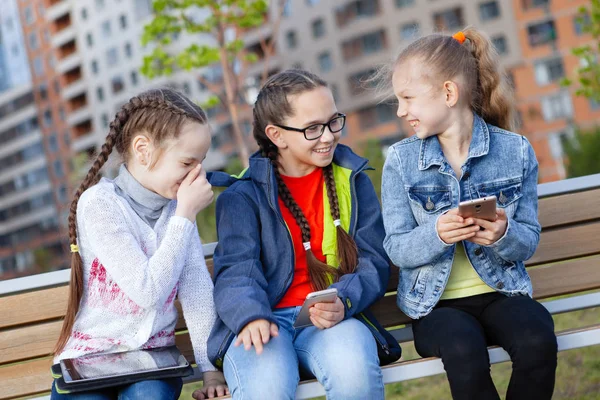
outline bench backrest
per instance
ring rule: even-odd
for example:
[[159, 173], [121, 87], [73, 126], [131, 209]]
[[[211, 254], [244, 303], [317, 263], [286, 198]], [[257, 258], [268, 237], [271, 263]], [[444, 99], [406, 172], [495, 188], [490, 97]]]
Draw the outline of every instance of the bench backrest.
[[[586, 177], [539, 185], [538, 194], [540, 199], [539, 218], [542, 228], [540, 244], [536, 253], [526, 264], [534, 286], [534, 298], [539, 299], [596, 289], [600, 288], [600, 182], [600, 174]], [[51, 359], [49, 355], [58, 337], [66, 307], [68, 270], [30, 277], [0, 282], [0, 355], [0, 399], [39, 393], [49, 391], [51, 380], [49, 370]], [[395, 293], [399, 271], [394, 267], [386, 296], [371, 307], [380, 322], [387, 327], [402, 325], [411, 321], [395, 306]], [[176, 342], [188, 359], [193, 362], [193, 354], [184, 319], [180, 317], [177, 328]], [[215, 244], [205, 245], [205, 251], [209, 256], [207, 263], [212, 270], [211, 254]]]

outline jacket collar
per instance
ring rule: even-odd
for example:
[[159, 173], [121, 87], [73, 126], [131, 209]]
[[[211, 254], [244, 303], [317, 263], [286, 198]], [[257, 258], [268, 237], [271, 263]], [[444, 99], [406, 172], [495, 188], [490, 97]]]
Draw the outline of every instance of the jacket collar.
[[[249, 167], [238, 176], [234, 176], [221, 172], [211, 172], [206, 175], [211, 185], [225, 187], [231, 186], [235, 182], [239, 180], [251, 180], [259, 184], [265, 184], [274, 183], [274, 175], [272, 172], [272, 165], [270, 160], [260, 154], [260, 152], [256, 152], [249, 158]], [[348, 146], [342, 144], [338, 144], [334, 153], [333, 162], [342, 167], [357, 172], [367, 168], [368, 160], [355, 154]]]
[[[476, 114], [474, 114], [472, 136], [467, 159], [483, 156], [487, 154], [489, 150], [489, 143], [490, 139], [488, 127], [484, 120]], [[419, 170], [425, 170], [434, 165], [440, 166], [444, 165], [445, 159], [437, 135], [433, 135], [421, 141], [419, 161]]]

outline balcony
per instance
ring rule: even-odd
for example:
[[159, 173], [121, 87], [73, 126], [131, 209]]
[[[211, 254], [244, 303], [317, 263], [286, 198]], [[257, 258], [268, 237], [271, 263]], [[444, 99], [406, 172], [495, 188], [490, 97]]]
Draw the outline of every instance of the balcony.
[[56, 20], [70, 12], [71, 6], [70, 2], [67, 0], [58, 0], [60, 1], [49, 2], [53, 4], [46, 8], [45, 16], [47, 20], [51, 22]]
[[64, 74], [68, 71], [72, 70], [80, 66], [82, 62], [82, 58], [80, 54], [73, 52], [62, 59], [58, 61], [57, 65], [56, 70], [59, 74]]
[[78, 79], [62, 89], [61, 93], [64, 100], [69, 100], [86, 92], [88, 84], [82, 79]]
[[69, 113], [67, 117], [67, 121], [68, 125], [72, 127], [77, 129], [77, 132], [73, 132], [75, 137], [85, 134], [91, 130], [91, 125], [89, 129], [83, 129], [85, 128], [84, 124], [92, 118], [91, 108], [86, 104], [86, 105], [75, 110]]
[[74, 152], [78, 154], [83, 151], [96, 146], [98, 141], [98, 137], [91, 132], [88, 133], [88, 134], [81, 136], [73, 141], [72, 148]]
[[59, 48], [64, 45], [70, 42], [75, 40], [76, 36], [76, 30], [74, 26], [71, 25], [67, 27], [54, 34], [51, 39], [51, 45], [55, 48]]

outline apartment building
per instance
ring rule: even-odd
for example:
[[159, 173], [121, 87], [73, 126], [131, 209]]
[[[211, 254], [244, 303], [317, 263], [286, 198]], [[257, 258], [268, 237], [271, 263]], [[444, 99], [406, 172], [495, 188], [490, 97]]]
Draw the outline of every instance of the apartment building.
[[564, 76], [572, 77], [575, 69], [579, 66], [579, 61], [571, 52], [572, 48], [585, 44], [594, 45], [590, 34], [583, 34], [582, 25], [578, 20], [578, 9], [582, 6], [589, 6], [590, 1], [582, 0], [514, 0], [515, 18], [522, 50], [523, 63], [513, 69], [512, 73], [517, 91], [519, 111], [523, 122], [522, 132], [528, 136], [534, 147], [540, 164], [539, 173], [541, 182], [562, 179], [566, 176], [563, 163], [562, 139], [571, 137], [577, 126], [584, 128], [597, 125], [600, 118], [600, 105], [585, 98], [574, 95], [574, 88], [563, 88], [559, 83]]
[[411, 129], [398, 120], [393, 102], [378, 104], [376, 91], [369, 87], [365, 80], [374, 73], [378, 66], [391, 61], [400, 50], [418, 36], [440, 31], [453, 33], [469, 25], [484, 29], [491, 37], [499, 52], [504, 66], [509, 69], [521, 61], [519, 37], [509, 34], [516, 31], [512, 0], [487, 0], [467, 2], [456, 0], [295, 0], [288, 1], [278, 40], [279, 51], [283, 56], [285, 67], [299, 66], [316, 72], [331, 84], [338, 108], [348, 115], [345, 135], [342, 141], [351, 144], [357, 144], [369, 138], [379, 138], [383, 144], [390, 144], [405, 136], [412, 134]]
[[46, 156], [45, 140], [35, 99], [35, 90], [24, 45], [24, 37], [16, 1], [10, 0], [4, 2], [0, 19], [0, 122], [0, 280], [21, 275], [27, 273], [31, 270], [42, 271], [54, 264], [62, 265], [63, 250], [57, 214], [56, 193], [48, 171], [51, 160]]

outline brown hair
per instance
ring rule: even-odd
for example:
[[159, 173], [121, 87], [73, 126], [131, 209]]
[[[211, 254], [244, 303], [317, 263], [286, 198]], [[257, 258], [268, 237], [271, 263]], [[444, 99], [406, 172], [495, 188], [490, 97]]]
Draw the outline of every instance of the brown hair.
[[[259, 93], [253, 111], [253, 135], [259, 146], [263, 156], [271, 160], [277, 182], [279, 196], [292, 214], [301, 230], [303, 242], [310, 242], [311, 232], [307, 219], [280, 176], [278, 159], [279, 155], [278, 150], [265, 133], [266, 126], [270, 124], [283, 124], [285, 118], [294, 115], [295, 111], [289, 100], [291, 96], [300, 94], [321, 87], [327, 87], [327, 83], [317, 76], [307, 71], [296, 69], [289, 69], [273, 76], [264, 84]], [[309, 274], [313, 288], [318, 291], [327, 288], [330, 284], [330, 278], [336, 283], [342, 275], [354, 272], [358, 262], [358, 253], [356, 245], [352, 238], [341, 226], [337, 226], [337, 255], [340, 266], [336, 269], [318, 260], [310, 249], [306, 250], [307, 263]], [[340, 219], [340, 214], [332, 164], [323, 169], [325, 183], [332, 216], [334, 220]]]
[[513, 93], [504, 73], [501, 69], [495, 48], [487, 35], [473, 28], [467, 28], [463, 31], [466, 41], [462, 44], [451, 36], [440, 34], [432, 34], [418, 39], [402, 50], [393, 65], [392, 71], [400, 65], [410, 60], [419, 60], [431, 70], [430, 78], [442, 82], [460, 77], [465, 84], [469, 98], [470, 107], [487, 122], [507, 130], [514, 130], [514, 122]]
[[[83, 192], [97, 182], [99, 178], [99, 171], [106, 162], [114, 147], [124, 160], [128, 160], [130, 156], [130, 144], [134, 136], [142, 132], [148, 135], [159, 148], [165, 140], [178, 137], [185, 123], [192, 121], [205, 124], [207, 120], [205, 112], [197, 105], [178, 92], [168, 89], [154, 89], [142, 93], [130, 99], [117, 113], [109, 128], [109, 132], [99, 154], [74, 195], [70, 208], [68, 223], [69, 241], [72, 246], [77, 244], [77, 228], [76, 219], [78, 202]], [[61, 352], [69, 339], [84, 290], [83, 283], [83, 263], [79, 252], [73, 252], [71, 259], [71, 273], [69, 298], [65, 317], [59, 338], [54, 351], [57, 354]]]

